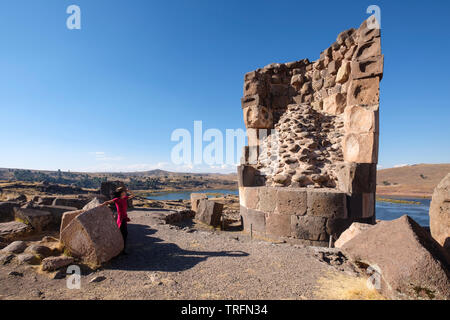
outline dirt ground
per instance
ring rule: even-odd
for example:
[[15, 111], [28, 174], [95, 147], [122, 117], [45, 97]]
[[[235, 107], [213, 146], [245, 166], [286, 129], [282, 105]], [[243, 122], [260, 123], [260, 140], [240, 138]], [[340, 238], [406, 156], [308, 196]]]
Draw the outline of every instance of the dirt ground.
[[[46, 273], [28, 265], [18, 265], [15, 258], [9, 263], [0, 267], [0, 299], [326, 299], [330, 298], [343, 299], [365, 299], [380, 298], [359, 284], [365, 280], [347, 261], [330, 259], [317, 248], [258, 240], [240, 232], [223, 232], [190, 222], [185, 225], [177, 226], [165, 224], [162, 218], [165, 212], [160, 209], [140, 209], [128, 213], [132, 220], [129, 226], [128, 254], [117, 257], [97, 271], [82, 268], [81, 289], [67, 289], [67, 278], [54, 279], [56, 273]], [[90, 282], [97, 277], [100, 282]], [[58, 274], [65, 276], [65, 269]]]

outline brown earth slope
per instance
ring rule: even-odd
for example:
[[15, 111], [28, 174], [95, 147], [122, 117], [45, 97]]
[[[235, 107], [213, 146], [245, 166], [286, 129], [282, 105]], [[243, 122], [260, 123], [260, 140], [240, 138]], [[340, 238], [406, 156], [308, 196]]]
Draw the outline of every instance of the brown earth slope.
[[424, 197], [431, 198], [434, 189], [439, 183], [450, 171], [450, 164], [419, 164], [393, 168], [378, 170], [377, 175], [377, 195], [386, 195], [412, 197]]

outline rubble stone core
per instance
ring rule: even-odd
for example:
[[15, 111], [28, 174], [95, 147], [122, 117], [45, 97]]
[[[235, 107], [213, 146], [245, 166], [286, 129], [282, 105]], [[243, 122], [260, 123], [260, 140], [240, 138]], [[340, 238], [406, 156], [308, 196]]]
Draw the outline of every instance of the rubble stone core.
[[242, 100], [243, 117], [247, 128], [248, 146], [244, 147], [241, 163], [238, 169], [241, 210], [244, 228], [253, 232], [282, 237], [291, 237], [319, 244], [327, 244], [331, 235], [335, 239], [353, 222], [374, 223], [375, 214], [376, 165], [378, 160], [379, 112], [379, 83], [382, 78], [384, 57], [381, 53], [380, 29], [370, 29], [371, 24], [364, 21], [358, 29], [350, 29], [340, 33], [334, 43], [321, 53], [317, 61], [311, 62], [307, 59], [283, 64], [275, 63], [246, 74], [244, 80], [244, 96]]

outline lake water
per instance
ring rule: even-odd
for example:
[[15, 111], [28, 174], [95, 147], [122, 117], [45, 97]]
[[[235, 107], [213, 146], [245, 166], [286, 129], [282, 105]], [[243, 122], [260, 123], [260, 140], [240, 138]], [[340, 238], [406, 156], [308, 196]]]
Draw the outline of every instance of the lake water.
[[[394, 220], [406, 214], [413, 218], [418, 223], [422, 226], [429, 227], [429, 212], [430, 200], [426, 199], [418, 199], [391, 197], [387, 197], [385, 198], [404, 200], [417, 202], [421, 204], [409, 204], [399, 203], [381, 202], [377, 201], [376, 206], [376, 217], [380, 220]], [[162, 193], [156, 193], [148, 197], [148, 199], [157, 200], [189, 200], [192, 192], [198, 193], [229, 194], [238, 195], [238, 190], [203, 190], [201, 191], [186, 191]], [[208, 195], [208, 197], [215, 197], [215, 195]]]

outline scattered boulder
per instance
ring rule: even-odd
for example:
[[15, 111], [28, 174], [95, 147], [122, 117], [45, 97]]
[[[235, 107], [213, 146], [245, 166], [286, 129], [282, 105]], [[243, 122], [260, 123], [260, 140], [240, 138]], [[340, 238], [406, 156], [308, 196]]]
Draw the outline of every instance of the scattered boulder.
[[210, 200], [204, 199], [199, 202], [197, 213], [196, 212], [195, 219], [202, 222], [212, 226], [219, 226], [222, 216], [223, 204]]
[[23, 252], [27, 247], [27, 244], [23, 241], [14, 241], [6, 247], [0, 251], [0, 252], [7, 253], [14, 253], [18, 254]]
[[394, 221], [383, 221], [356, 236], [343, 245], [342, 249], [347, 257], [361, 266], [373, 266], [380, 270], [380, 279], [381, 291], [390, 298], [397, 299], [416, 299], [420, 298], [433, 299], [450, 299], [449, 263], [450, 259], [443, 248], [421, 227], [412, 219], [406, 215]]
[[200, 200], [208, 199], [207, 195], [203, 193], [191, 193], [190, 197], [191, 205], [191, 210], [195, 212], [197, 212], [198, 207]]
[[430, 217], [430, 227], [431, 233], [434, 239], [442, 245], [447, 251], [450, 255], [450, 172], [439, 184], [435, 189], [433, 195], [429, 213]]
[[55, 257], [49, 257], [42, 260], [42, 270], [45, 271], [54, 271], [72, 264], [75, 260], [71, 257], [65, 256], [59, 256]]
[[21, 221], [23, 221], [32, 226], [34, 230], [38, 232], [42, 232], [42, 231], [47, 229], [52, 223], [52, 216], [50, 212], [46, 211], [38, 210], [34, 209], [16, 208], [15, 211], [15, 218]]
[[96, 266], [100, 265], [118, 255], [123, 250], [124, 246], [123, 239], [119, 229], [113, 217], [112, 211], [106, 207], [98, 207], [86, 211], [73, 218], [71, 222], [61, 231], [60, 239], [73, 257], [79, 258], [84, 262], [91, 265]]
[[16, 208], [20, 207], [20, 204], [16, 202], [0, 202], [0, 222], [8, 222], [14, 220], [14, 208]]
[[352, 239], [356, 236], [373, 226], [373, 225], [355, 222], [346, 230], [340, 235], [339, 239], [335, 242], [334, 246], [337, 248], [342, 248], [343, 245]]
[[40, 264], [41, 260], [39, 257], [31, 253], [24, 253], [17, 256], [17, 259], [20, 264], [25, 264], [36, 265]]
[[0, 223], [0, 239], [3, 240], [9, 241], [13, 240], [17, 240], [27, 236], [28, 235], [32, 232], [32, 227], [24, 223], [16, 221], [12, 221], [10, 222], [4, 223]]
[[53, 253], [52, 249], [51, 249], [46, 246], [41, 245], [37, 244], [34, 244], [25, 249], [25, 253], [30, 253], [34, 255], [39, 256], [41, 259], [46, 258], [52, 255]]

